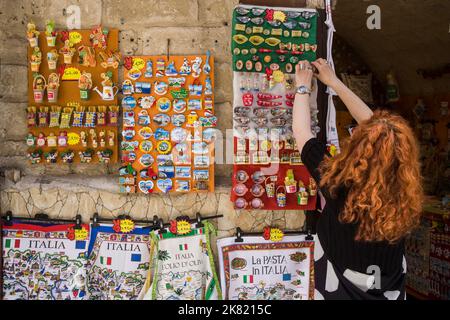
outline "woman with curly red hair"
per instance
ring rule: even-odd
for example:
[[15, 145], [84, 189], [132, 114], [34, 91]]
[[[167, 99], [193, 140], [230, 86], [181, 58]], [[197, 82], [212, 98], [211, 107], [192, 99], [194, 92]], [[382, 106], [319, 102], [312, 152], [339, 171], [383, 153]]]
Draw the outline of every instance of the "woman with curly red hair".
[[316, 298], [333, 299], [405, 299], [405, 286], [406, 264], [404, 256], [404, 238], [419, 224], [423, 194], [421, 182], [418, 144], [410, 127], [403, 118], [388, 111], [372, 111], [367, 105], [340, 81], [325, 60], [319, 59], [311, 64], [317, 69], [316, 78], [334, 90], [344, 103], [358, 124], [348, 139], [343, 142], [340, 153], [333, 157], [328, 154], [326, 146], [313, 136], [311, 131], [309, 98], [313, 77], [313, 67], [306, 61], [300, 62], [296, 68], [296, 84], [298, 88], [295, 99], [293, 131], [303, 162], [319, 186], [325, 202], [317, 227], [318, 238], [316, 251], [315, 276]]

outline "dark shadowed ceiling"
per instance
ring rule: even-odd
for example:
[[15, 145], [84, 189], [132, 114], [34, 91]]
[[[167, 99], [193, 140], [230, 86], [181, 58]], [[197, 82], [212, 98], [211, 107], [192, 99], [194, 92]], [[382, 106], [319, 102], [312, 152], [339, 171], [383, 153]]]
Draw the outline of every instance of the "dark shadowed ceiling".
[[[338, 0], [334, 12], [334, 22], [338, 34], [347, 41], [372, 69], [377, 77], [383, 81], [388, 70], [392, 67], [396, 71], [401, 90], [404, 94], [425, 95], [448, 92], [450, 91], [450, 73], [436, 80], [423, 79], [415, 71], [421, 68], [438, 68], [450, 63], [450, 0]], [[366, 22], [369, 15], [366, 11], [369, 5], [378, 5], [381, 10], [381, 30], [369, 30], [366, 26]]]

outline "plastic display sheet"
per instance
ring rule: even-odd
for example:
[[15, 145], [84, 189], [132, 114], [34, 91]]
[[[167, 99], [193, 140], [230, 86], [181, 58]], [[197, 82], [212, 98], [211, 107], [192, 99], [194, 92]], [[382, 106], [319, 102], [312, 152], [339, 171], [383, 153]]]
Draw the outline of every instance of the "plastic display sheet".
[[210, 234], [215, 231], [212, 225], [207, 221], [203, 221], [204, 227], [198, 228], [193, 228], [189, 233], [182, 235], [175, 235], [170, 232], [162, 233], [158, 232], [151, 232], [155, 245], [152, 258], [153, 266], [153, 274], [148, 277], [146, 285], [147, 290], [144, 296], [144, 300], [214, 300], [221, 299], [221, 293], [219, 281], [216, 272], [210, 242]]
[[[29, 160], [33, 164], [94, 163], [116, 163], [118, 159], [118, 125], [117, 121], [119, 114], [117, 94], [118, 90], [118, 68], [120, 57], [117, 29], [109, 29], [106, 39], [106, 47], [95, 47], [90, 39], [91, 33], [100, 31], [97, 27], [90, 30], [74, 30], [66, 31], [70, 42], [75, 50], [72, 58], [68, 60], [61, 51], [64, 46], [62, 31], [58, 31], [55, 46], [50, 47], [46, 39], [45, 30], [41, 30], [38, 39], [38, 45], [42, 57], [40, 65], [32, 65], [32, 56], [36, 47], [32, 47], [28, 43], [28, 95], [27, 120], [29, 133], [25, 139], [29, 148]], [[91, 88], [82, 92], [79, 87], [79, 78], [85, 73], [90, 73]], [[51, 74], [59, 76], [59, 88], [55, 91], [50, 89], [49, 82]], [[114, 86], [102, 86], [106, 76], [110, 77]], [[35, 83], [43, 82], [46, 90], [36, 90]], [[51, 63], [53, 49], [57, 54], [56, 59]], [[85, 62], [81, 60], [81, 56], [86, 57]]]
[[[244, 5], [240, 5], [235, 8], [233, 15], [232, 51], [233, 57], [233, 85], [234, 97], [233, 104], [234, 160], [231, 199], [235, 204], [235, 209], [294, 210], [314, 210], [316, 205], [317, 186], [303, 164], [292, 133], [292, 120], [293, 106], [296, 88], [294, 79], [295, 65], [302, 60], [316, 60], [317, 40], [317, 11], [309, 9], [278, 8]], [[312, 86], [311, 107], [312, 132], [316, 134], [320, 130], [317, 117], [317, 84]]]
[[235, 237], [221, 239], [217, 240], [222, 290], [224, 299], [229, 300], [310, 300], [314, 299], [314, 241], [306, 241], [304, 236], [285, 236], [280, 242], [274, 242], [255, 236], [243, 237], [243, 242], [235, 242]]
[[130, 233], [119, 233], [115, 232], [113, 226], [108, 224], [102, 224], [97, 227], [92, 227], [92, 231], [88, 253], [89, 255], [87, 267], [87, 287], [89, 300], [136, 300], [141, 293], [146, 279], [149, 267], [151, 243], [148, 229], [140, 227], [135, 227]]
[[80, 230], [75, 229], [73, 224], [30, 224], [14, 223], [10, 226], [3, 225], [3, 299], [8, 300], [82, 300], [86, 298], [85, 280], [86, 276], [86, 264], [89, 230], [89, 225], [82, 225]]
[[208, 55], [187, 56], [134, 56], [125, 58], [124, 79], [122, 86], [124, 97], [122, 101], [123, 113], [123, 141], [121, 146], [123, 166], [120, 170], [120, 191], [128, 193], [157, 193], [203, 191], [214, 191], [214, 140], [217, 121], [214, 111], [214, 58]]

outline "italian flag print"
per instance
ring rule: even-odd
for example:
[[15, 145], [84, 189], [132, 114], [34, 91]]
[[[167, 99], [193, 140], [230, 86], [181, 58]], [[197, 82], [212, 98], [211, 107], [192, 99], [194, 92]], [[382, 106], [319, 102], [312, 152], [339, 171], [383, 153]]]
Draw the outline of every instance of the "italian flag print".
[[188, 250], [188, 244], [181, 244], [179, 245], [179, 249], [180, 251], [184, 251]]
[[18, 239], [13, 240], [11, 239], [6, 239], [5, 242], [5, 248], [20, 248], [20, 240]]
[[246, 283], [253, 283], [254, 280], [253, 275], [244, 275], [243, 278], [243, 282]]
[[111, 265], [112, 261], [112, 257], [107, 257], [101, 256], [100, 259], [100, 263], [102, 264]]

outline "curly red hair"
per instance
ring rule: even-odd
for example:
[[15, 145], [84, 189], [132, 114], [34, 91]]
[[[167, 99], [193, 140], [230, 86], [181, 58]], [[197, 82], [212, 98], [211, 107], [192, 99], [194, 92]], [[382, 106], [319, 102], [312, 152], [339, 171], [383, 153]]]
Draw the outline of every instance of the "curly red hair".
[[420, 168], [418, 144], [411, 129], [406, 121], [401, 117], [386, 111], [376, 111], [370, 119], [362, 123], [354, 129], [352, 136], [343, 143], [341, 153], [334, 157], [325, 159], [319, 168], [322, 175], [321, 186], [326, 188], [332, 197], [336, 197], [342, 186], [348, 191], [344, 207], [338, 218], [341, 223], [354, 223], [359, 225], [354, 240], [367, 241], [387, 241], [392, 243], [401, 239], [419, 224], [422, 208], [423, 192]]

